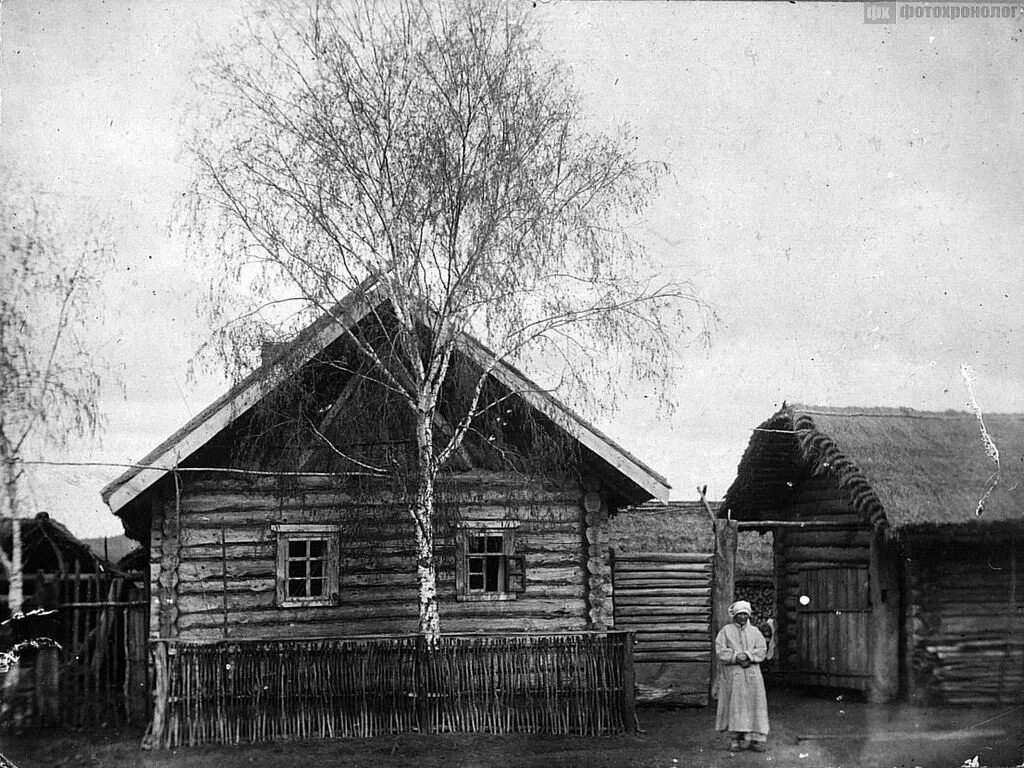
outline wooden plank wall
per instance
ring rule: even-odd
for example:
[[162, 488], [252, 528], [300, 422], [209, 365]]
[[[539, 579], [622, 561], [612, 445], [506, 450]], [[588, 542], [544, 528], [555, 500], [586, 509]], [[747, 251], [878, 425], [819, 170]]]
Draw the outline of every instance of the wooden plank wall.
[[634, 655], [637, 684], [666, 690], [671, 685], [671, 693], [651, 693], [652, 697], [664, 696], [687, 703], [708, 704], [712, 647], [711, 629], [712, 593], [712, 553], [649, 553], [638, 555], [618, 555], [613, 557], [614, 620], [616, 629], [636, 632]]
[[964, 537], [945, 544], [913, 537], [911, 563], [907, 575], [908, 595], [907, 628], [912, 698], [957, 704], [1024, 703], [1024, 599], [1021, 574], [1024, 563], [1024, 540], [1019, 538], [1008, 541], [971, 541]]
[[[154, 518], [154, 612], [173, 616], [161, 626], [165, 636], [194, 640], [212, 640], [226, 637], [271, 638], [365, 635], [415, 631], [418, 613], [412, 523], [406, 510], [384, 499], [381, 503], [332, 488], [320, 478], [309, 478], [283, 496], [264, 481], [181, 478], [180, 509], [174, 498], [165, 500], [162, 522]], [[445, 492], [463, 520], [520, 520], [516, 534], [516, 554], [525, 555], [527, 589], [514, 600], [483, 602], [456, 601], [454, 528], [438, 528], [438, 588], [443, 632], [572, 630], [586, 628], [583, 513], [579, 488], [545, 488], [524, 484], [521, 477], [479, 474], [450, 481]], [[270, 526], [285, 523], [338, 524], [340, 531], [340, 606], [283, 608], [275, 606], [276, 537]]]

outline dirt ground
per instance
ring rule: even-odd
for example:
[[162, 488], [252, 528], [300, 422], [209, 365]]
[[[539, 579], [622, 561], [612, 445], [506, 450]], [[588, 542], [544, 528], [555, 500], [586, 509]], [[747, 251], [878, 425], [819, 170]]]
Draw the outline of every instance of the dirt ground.
[[386, 766], [405, 768], [480, 768], [520, 766], [524, 768], [645, 768], [777, 766], [781, 768], [912, 768], [959, 768], [963, 766], [1024, 767], [1024, 706], [980, 707], [913, 707], [903, 704], [873, 706], [845, 697], [814, 695], [799, 691], [770, 690], [769, 701], [772, 729], [767, 753], [728, 753], [724, 738], [713, 731], [714, 713], [712, 708], [642, 708], [639, 715], [642, 732], [635, 735], [591, 739], [547, 736], [421, 735], [411, 734], [373, 739], [293, 742], [229, 747], [184, 748], [173, 751], [145, 752], [139, 749], [139, 734], [93, 733], [0, 735], [0, 752], [20, 768], [106, 768], [204, 766], [219, 768], [296, 768]]

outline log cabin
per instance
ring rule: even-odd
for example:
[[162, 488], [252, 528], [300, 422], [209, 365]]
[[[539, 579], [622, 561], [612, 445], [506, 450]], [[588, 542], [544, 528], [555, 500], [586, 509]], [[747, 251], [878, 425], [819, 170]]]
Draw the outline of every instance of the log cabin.
[[1024, 701], [1024, 597], [1021, 593], [1020, 572], [1024, 552], [1024, 415], [975, 413], [873, 408], [826, 408], [787, 405], [755, 428], [719, 514], [745, 528], [773, 532], [781, 676], [793, 682], [828, 688], [861, 690], [874, 702], [905, 696], [913, 702], [980, 703]]
[[[150, 558], [150, 638], [194, 641], [348, 637], [416, 632], [418, 609], [413, 523], [408, 512], [409, 417], [365, 369], [351, 341], [355, 334], [369, 340], [387, 310], [350, 297], [288, 344], [269, 347], [263, 365], [219, 398], [102, 491], [103, 499], [122, 522], [127, 535], [148, 547]], [[504, 361], [487, 376], [484, 396], [501, 405], [481, 414], [438, 478], [435, 523], [439, 607], [442, 633], [546, 632], [608, 628], [612, 619], [606, 533], [609, 515], [651, 499], [666, 500], [669, 488], [665, 479]], [[435, 433], [446, 438], [466, 401], [460, 378], [472, 380], [494, 356], [469, 336], [461, 338], [435, 424]]]

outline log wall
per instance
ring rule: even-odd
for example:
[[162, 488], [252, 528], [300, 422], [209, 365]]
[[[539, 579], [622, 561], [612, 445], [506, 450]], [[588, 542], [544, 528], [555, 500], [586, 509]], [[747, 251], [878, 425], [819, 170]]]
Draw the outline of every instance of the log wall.
[[[341, 492], [311, 478], [284, 494], [274, 491], [268, 482], [197, 478], [181, 478], [180, 495], [165, 499], [154, 517], [152, 536], [153, 635], [203, 641], [230, 638], [331, 637], [415, 632], [418, 610], [413, 529], [407, 510], [384, 494]], [[460, 520], [517, 520], [515, 554], [525, 556], [525, 591], [512, 600], [463, 602], [456, 600], [454, 526], [438, 523], [438, 590], [442, 627], [445, 632], [559, 631], [587, 627], [586, 537], [581, 490], [569, 487], [551, 489], [524, 483], [521, 478], [479, 474], [452, 482], [439, 499]], [[340, 603], [335, 606], [286, 608], [276, 605], [276, 536], [270, 526], [290, 523], [331, 524], [340, 527]]]
[[1017, 704], [1024, 702], [1024, 601], [1020, 575], [1024, 560], [1024, 538], [982, 541], [960, 538], [947, 544], [917, 535], [913, 538], [907, 577], [908, 594], [907, 627], [910, 686], [913, 699], [960, 704], [1004, 703]]

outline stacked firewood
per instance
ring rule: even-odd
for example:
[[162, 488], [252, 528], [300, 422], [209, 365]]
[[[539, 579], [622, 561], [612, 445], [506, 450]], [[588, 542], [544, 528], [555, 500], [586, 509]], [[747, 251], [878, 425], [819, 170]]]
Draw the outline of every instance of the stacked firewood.
[[751, 620], [754, 625], [763, 628], [767, 621], [775, 617], [775, 590], [773, 582], [769, 579], [737, 579], [734, 592], [736, 599], [750, 601], [753, 612]]

